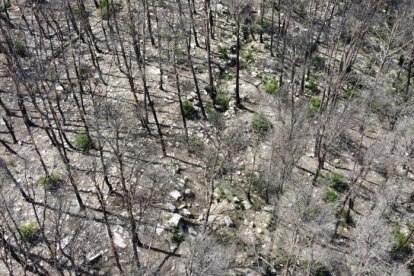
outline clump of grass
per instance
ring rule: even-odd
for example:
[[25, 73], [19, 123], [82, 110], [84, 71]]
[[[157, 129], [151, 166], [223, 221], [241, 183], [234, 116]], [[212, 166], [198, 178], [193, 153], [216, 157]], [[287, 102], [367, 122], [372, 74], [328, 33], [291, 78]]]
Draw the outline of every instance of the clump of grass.
[[313, 66], [318, 70], [322, 70], [324, 68], [325, 64], [325, 59], [319, 55], [317, 55], [312, 59], [311, 64]]
[[343, 176], [337, 173], [332, 172], [332, 173], [327, 174], [326, 178], [327, 178], [330, 183], [331, 187], [336, 191], [338, 192], [342, 192], [346, 191], [349, 187]]
[[197, 113], [197, 112], [192, 103], [188, 100], [184, 100], [182, 104], [183, 112], [185, 117], [188, 118], [193, 118]]
[[263, 88], [266, 93], [272, 94], [276, 93], [279, 87], [278, 86], [278, 81], [274, 79], [269, 79], [271, 80], [264, 80], [263, 83]]
[[242, 55], [245, 62], [245, 63], [249, 64], [253, 62], [254, 62], [254, 54], [256, 51], [256, 49], [252, 47], [252, 48], [247, 49], [243, 54], [244, 55]]
[[310, 76], [308, 81], [306, 82], [305, 87], [306, 88], [312, 92], [312, 94], [316, 95], [317, 93], [318, 95], [319, 91], [316, 81], [316, 78], [315, 78], [311, 76]]
[[90, 137], [85, 133], [79, 133], [75, 135], [74, 141], [74, 145], [78, 150], [87, 151], [92, 148], [92, 141]]
[[336, 201], [338, 197], [338, 193], [333, 189], [328, 187], [329, 188], [325, 188], [324, 193], [324, 200], [328, 202], [334, 202]]
[[217, 93], [215, 101], [216, 105], [217, 105], [223, 110], [227, 110], [229, 106], [230, 98], [229, 96], [221, 92], [220, 92], [218, 93]]
[[35, 239], [37, 232], [37, 230], [34, 224], [30, 222], [28, 223], [20, 224], [17, 229], [21, 236], [24, 241], [27, 242], [32, 243]]
[[411, 244], [409, 240], [400, 230], [394, 232], [393, 237], [393, 245], [391, 253], [393, 257], [398, 258], [400, 258], [409, 255], [412, 251]]
[[12, 40], [12, 46], [14, 53], [22, 57], [26, 56], [27, 52], [26, 51], [26, 46], [25, 41], [21, 38], [17, 37]]
[[252, 119], [251, 126], [253, 130], [259, 133], [265, 133], [269, 131], [273, 126], [271, 122], [269, 120], [263, 113], [258, 112], [254, 114]]
[[311, 116], [315, 116], [318, 112], [320, 107], [321, 101], [318, 97], [311, 97], [310, 102], [310, 114]]
[[244, 180], [248, 185], [248, 186], [252, 188], [253, 192], [254, 192], [261, 197], [265, 197], [266, 189], [263, 179], [261, 174], [251, 171], [246, 171], [244, 175]]
[[171, 242], [175, 244], [179, 244], [184, 241], [185, 237], [184, 233], [182, 233], [178, 231], [174, 231], [172, 234], [171, 238]]
[[229, 48], [225, 46], [219, 45], [217, 46], [217, 50], [219, 58], [223, 59], [224, 60], [228, 60], [229, 58]]
[[46, 190], [51, 190], [57, 188], [59, 184], [60, 180], [60, 175], [56, 173], [53, 173], [49, 175], [44, 175], [40, 176], [37, 183], [45, 187]]
[[109, 1], [110, 0], [100, 0], [99, 3], [99, 9], [98, 11], [100, 16], [104, 19], [108, 19], [110, 14], [112, 11], [112, 6]]
[[219, 202], [226, 198], [226, 195], [223, 187], [221, 186], [216, 189], [215, 198], [217, 201], [218, 202]]

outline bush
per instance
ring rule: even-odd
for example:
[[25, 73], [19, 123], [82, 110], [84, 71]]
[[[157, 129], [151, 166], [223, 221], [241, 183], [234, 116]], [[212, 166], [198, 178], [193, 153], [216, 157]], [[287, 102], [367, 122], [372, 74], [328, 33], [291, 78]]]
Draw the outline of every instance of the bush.
[[325, 64], [325, 59], [322, 57], [318, 55], [317, 55], [312, 59], [311, 64], [313, 66], [318, 70], [322, 70], [324, 68]]
[[317, 85], [316, 80], [315, 78], [311, 76], [307, 82], [306, 81], [305, 88], [306, 88], [312, 92], [312, 94], [318, 94], [319, 92], [318, 86]]
[[334, 189], [330, 188], [326, 188], [324, 191], [324, 200], [328, 202], [335, 202], [337, 200], [338, 196], [337, 192]]
[[265, 186], [261, 175], [252, 171], [246, 171], [244, 175], [244, 179], [247, 184], [252, 187], [253, 191], [258, 195], [261, 197], [264, 197], [266, 192], [266, 188]]
[[342, 192], [346, 191], [349, 187], [349, 186], [346, 182], [343, 176], [339, 174], [332, 172], [327, 175], [327, 178], [330, 183], [330, 184], [334, 190], [335, 190], [338, 192]]
[[188, 118], [193, 118], [197, 113], [197, 112], [194, 107], [192, 103], [188, 100], [184, 100], [182, 104], [183, 112], [185, 117]]
[[279, 87], [278, 88], [278, 84], [277, 80], [273, 79], [269, 80], [264, 80], [263, 84], [263, 88], [266, 93], [272, 94], [276, 93]]
[[244, 61], [248, 64], [254, 62], [253, 53], [257, 51], [256, 50], [255, 48], [251, 48], [247, 50], [243, 53], [243, 55]]
[[99, 15], [104, 19], [108, 19], [111, 11], [112, 11], [112, 7], [109, 1], [110, 0], [100, 0], [99, 3]]
[[172, 234], [171, 238], [171, 242], [175, 244], [179, 244], [184, 241], [185, 237], [184, 233], [182, 233], [178, 231], [174, 231]]
[[14, 40], [13, 38], [12, 44], [14, 53], [18, 55], [23, 57], [26, 56], [26, 45], [23, 39], [19, 38], [15, 38]]
[[44, 175], [40, 176], [37, 183], [45, 187], [45, 189], [50, 190], [58, 188], [60, 180], [60, 175], [56, 173], [53, 173], [49, 175], [50, 176]]
[[404, 234], [400, 231], [395, 231], [393, 238], [394, 241], [391, 253], [392, 253], [393, 257], [403, 257], [410, 254], [412, 251], [411, 244], [410, 242]]
[[219, 45], [217, 46], [217, 50], [219, 58], [226, 60], [230, 59], [229, 58], [229, 48], [225, 46]]
[[75, 135], [74, 141], [74, 145], [78, 150], [87, 151], [92, 148], [92, 141], [90, 137], [85, 133], [79, 133]]
[[315, 116], [318, 112], [320, 107], [321, 102], [319, 98], [315, 97], [311, 97], [310, 102], [310, 114], [311, 116]]
[[217, 201], [218, 202], [219, 202], [226, 198], [226, 195], [223, 187], [219, 186], [221, 187], [218, 187], [216, 191], [214, 196]]
[[1, 4], [0, 5], [0, 12], [2, 12], [10, 8], [12, 4], [11, 1], [12, 0], [3, 0], [5, 1]]
[[18, 227], [18, 231], [25, 242], [29, 242], [29, 243], [33, 242], [36, 236], [37, 232], [37, 230], [34, 224], [32, 223], [26, 223], [24, 224], [20, 224]]
[[221, 92], [217, 93], [215, 101], [216, 103], [216, 105], [220, 106], [221, 109], [226, 110], [228, 109], [230, 100], [229, 96]]
[[213, 107], [211, 103], [206, 103], [204, 107], [204, 109], [207, 115], [211, 115], [214, 111]]
[[261, 133], [265, 133], [269, 131], [273, 126], [263, 113], [255, 113], [252, 120], [251, 125], [254, 131]]

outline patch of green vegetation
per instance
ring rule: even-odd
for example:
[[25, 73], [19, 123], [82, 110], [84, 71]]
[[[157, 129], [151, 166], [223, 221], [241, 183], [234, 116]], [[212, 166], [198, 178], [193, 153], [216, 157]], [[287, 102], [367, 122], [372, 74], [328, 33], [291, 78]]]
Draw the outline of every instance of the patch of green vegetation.
[[25, 41], [21, 38], [17, 37], [12, 40], [12, 46], [14, 53], [22, 57], [26, 56], [26, 46]]
[[74, 138], [74, 145], [78, 150], [87, 151], [91, 149], [92, 147], [92, 141], [90, 137], [85, 133], [77, 133]]
[[249, 170], [245, 172], [244, 177], [244, 181], [249, 185], [247, 186], [251, 187], [254, 193], [263, 198], [266, 194], [266, 188], [261, 174], [257, 172], [254, 172]]
[[206, 103], [204, 107], [205, 111], [207, 115], [211, 115], [214, 111], [214, 109], [211, 103]]
[[171, 165], [171, 169], [174, 176], [175, 175], [179, 173], [180, 173], [181, 169], [180, 165], [177, 163], [172, 163]]
[[22, 238], [25, 242], [32, 243], [35, 239], [37, 232], [37, 230], [34, 224], [30, 222], [28, 223], [20, 224], [17, 229], [20, 234]]
[[112, 11], [112, 5], [111, 5], [109, 0], [99, 0], [99, 8], [98, 12], [102, 19], [108, 19], [110, 14]]
[[310, 114], [311, 116], [315, 116], [318, 112], [320, 107], [321, 101], [318, 97], [311, 97], [310, 102]]
[[337, 200], [338, 196], [338, 193], [333, 189], [328, 187], [324, 189], [324, 200], [328, 202], [335, 202]]
[[265, 79], [263, 82], [263, 88], [265, 92], [271, 94], [275, 94], [278, 90], [279, 86], [278, 85], [278, 81], [275, 79], [269, 79], [271, 80]]
[[320, 92], [316, 82], [316, 78], [312, 76], [311, 75], [305, 85], [305, 88], [312, 92], [312, 94], [316, 95]]
[[412, 251], [411, 243], [410, 242], [407, 238], [405, 234], [398, 230], [394, 232], [393, 237], [393, 246], [391, 252], [392, 256], [396, 258], [400, 258], [409, 255]]
[[188, 100], [184, 100], [182, 103], [183, 112], [185, 117], [188, 118], [193, 118], [197, 113], [197, 112], [192, 103]]
[[235, 77], [229, 72], [225, 72], [222, 77], [224, 78], [222, 79], [229, 81], [233, 79]]
[[11, 4], [11, 0], [4, 0], [2, 5], [0, 7], [0, 12], [3, 12], [11, 7], [12, 3]]
[[229, 48], [227, 47], [222, 45], [218, 45], [217, 48], [217, 50], [219, 58], [220, 58], [224, 60], [228, 60], [229, 58]]
[[318, 70], [322, 70], [324, 68], [325, 64], [325, 58], [323, 58], [323, 57], [319, 55], [315, 55], [311, 62], [311, 65], [317, 69]]
[[218, 201], [216, 202], [220, 202], [227, 197], [226, 196], [226, 195], [223, 187], [221, 186], [217, 188], [215, 194], [215, 199]]
[[218, 106], [223, 110], [227, 110], [229, 106], [230, 98], [229, 96], [221, 92], [217, 93], [215, 101]]
[[171, 242], [175, 244], [179, 244], [185, 240], [185, 234], [183, 233], [178, 231], [174, 231], [171, 236]]
[[341, 175], [337, 173], [331, 172], [326, 175], [326, 179], [331, 183], [329, 183], [332, 188], [338, 192], [343, 192], [349, 189], [349, 185], [348, 184], [342, 175]]
[[49, 175], [50, 176], [44, 175], [40, 176], [38, 180], [38, 184], [44, 186], [46, 190], [51, 190], [57, 188], [59, 185], [60, 179], [60, 175], [56, 173], [53, 173]]
[[273, 126], [271, 122], [269, 120], [264, 114], [260, 112], [255, 112], [257, 113], [254, 113], [251, 123], [251, 126], [253, 130], [259, 133], [261, 133], [263, 134], [269, 131]]
[[80, 14], [80, 10], [78, 6], [73, 7], [71, 9], [73, 14], [75, 15], [79, 15]]
[[258, 50], [254, 47], [252, 47], [248, 49], [243, 53], [242, 57], [243, 57], [245, 63], [249, 64], [254, 62], [254, 53]]

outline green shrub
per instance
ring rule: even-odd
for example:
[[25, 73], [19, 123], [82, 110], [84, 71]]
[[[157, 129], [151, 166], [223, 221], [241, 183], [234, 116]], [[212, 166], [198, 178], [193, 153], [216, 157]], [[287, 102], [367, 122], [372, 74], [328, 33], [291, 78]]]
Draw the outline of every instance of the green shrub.
[[391, 254], [392, 252], [393, 257], [403, 257], [410, 254], [412, 251], [411, 244], [410, 242], [404, 234], [400, 231], [395, 231], [393, 236], [393, 240], [394, 240], [392, 249]]
[[317, 97], [311, 97], [310, 102], [310, 114], [311, 116], [315, 116], [318, 112], [320, 107], [321, 102], [319, 98]]
[[92, 148], [92, 141], [90, 137], [85, 133], [79, 133], [75, 135], [74, 141], [74, 145], [78, 150], [87, 151]]
[[53, 173], [49, 175], [50, 176], [44, 175], [40, 176], [37, 183], [45, 187], [45, 189], [49, 190], [57, 188], [59, 185], [60, 179], [60, 175], [56, 173]]
[[26, 56], [26, 45], [23, 39], [19, 38], [15, 38], [12, 40], [12, 44], [14, 53], [18, 55], [23, 57]]
[[266, 93], [272, 94], [276, 93], [279, 87], [278, 86], [278, 81], [274, 79], [269, 79], [271, 80], [264, 80], [263, 84], [263, 88]]
[[233, 75], [229, 72], [225, 72], [222, 77], [224, 78], [222, 79], [229, 81], [233, 79]]
[[256, 49], [255, 48], [251, 48], [247, 50], [242, 54], [244, 55], [242, 55], [245, 62], [246, 63], [248, 64], [254, 62], [254, 58], [253, 55], [255, 51], [256, 53]]
[[79, 15], [80, 14], [80, 10], [79, 7], [75, 6], [76, 7], [71, 8], [73, 14], [75, 15]]
[[326, 177], [330, 183], [331, 187], [338, 192], [343, 192], [347, 190], [348, 190], [349, 186], [342, 175], [332, 172], [330, 173], [328, 173]]
[[212, 104], [210, 103], [206, 103], [204, 107], [204, 109], [207, 115], [211, 115], [212, 114], [214, 110]]
[[311, 64], [313, 66], [318, 70], [322, 70], [324, 68], [325, 64], [325, 59], [322, 57], [318, 55], [317, 55], [312, 59]]
[[217, 46], [217, 50], [219, 58], [226, 60], [230, 59], [229, 58], [229, 48], [225, 46], [219, 45]]
[[218, 93], [217, 93], [215, 101], [216, 103], [216, 105], [220, 106], [221, 109], [226, 110], [227, 110], [229, 106], [230, 98], [229, 96], [221, 92], [220, 92]]
[[263, 181], [261, 174], [251, 171], [246, 171], [244, 175], [244, 181], [251, 187], [252, 187], [253, 192], [254, 192], [261, 197], [264, 197], [266, 192], [266, 188]]
[[306, 81], [305, 88], [306, 88], [312, 92], [312, 94], [318, 94], [319, 92], [319, 90], [316, 82], [316, 78], [315, 78], [311, 76], [307, 82]]
[[221, 200], [225, 199], [226, 195], [223, 187], [219, 186], [221, 187], [219, 187], [216, 189], [215, 198], [217, 201], [218, 202], [223, 201]]
[[99, 3], [99, 11], [98, 11], [100, 16], [104, 19], [108, 19], [110, 14], [112, 10], [112, 7], [109, 1], [110, 0], [100, 0]]
[[0, 6], [0, 12], [2, 12], [10, 8], [12, 4], [11, 1], [12, 0], [4, 0], [4, 1]]
[[31, 223], [20, 224], [17, 229], [21, 236], [24, 241], [29, 243], [33, 242], [36, 236], [37, 232], [37, 230], [34, 224], [30, 222]]
[[337, 192], [334, 189], [330, 188], [325, 188], [324, 193], [324, 200], [328, 202], [335, 202], [337, 200], [338, 196]]
[[254, 131], [261, 133], [265, 133], [269, 131], [269, 130], [274, 127], [264, 114], [259, 112], [254, 114], [252, 119], [251, 126], [252, 127]]
[[185, 237], [184, 233], [182, 233], [178, 231], [174, 231], [172, 234], [171, 238], [171, 242], [175, 244], [179, 244], [184, 241]]
[[184, 100], [182, 104], [183, 111], [184, 115], [186, 118], [190, 118], [194, 117], [197, 113], [197, 112], [194, 107], [192, 103], [188, 100]]

